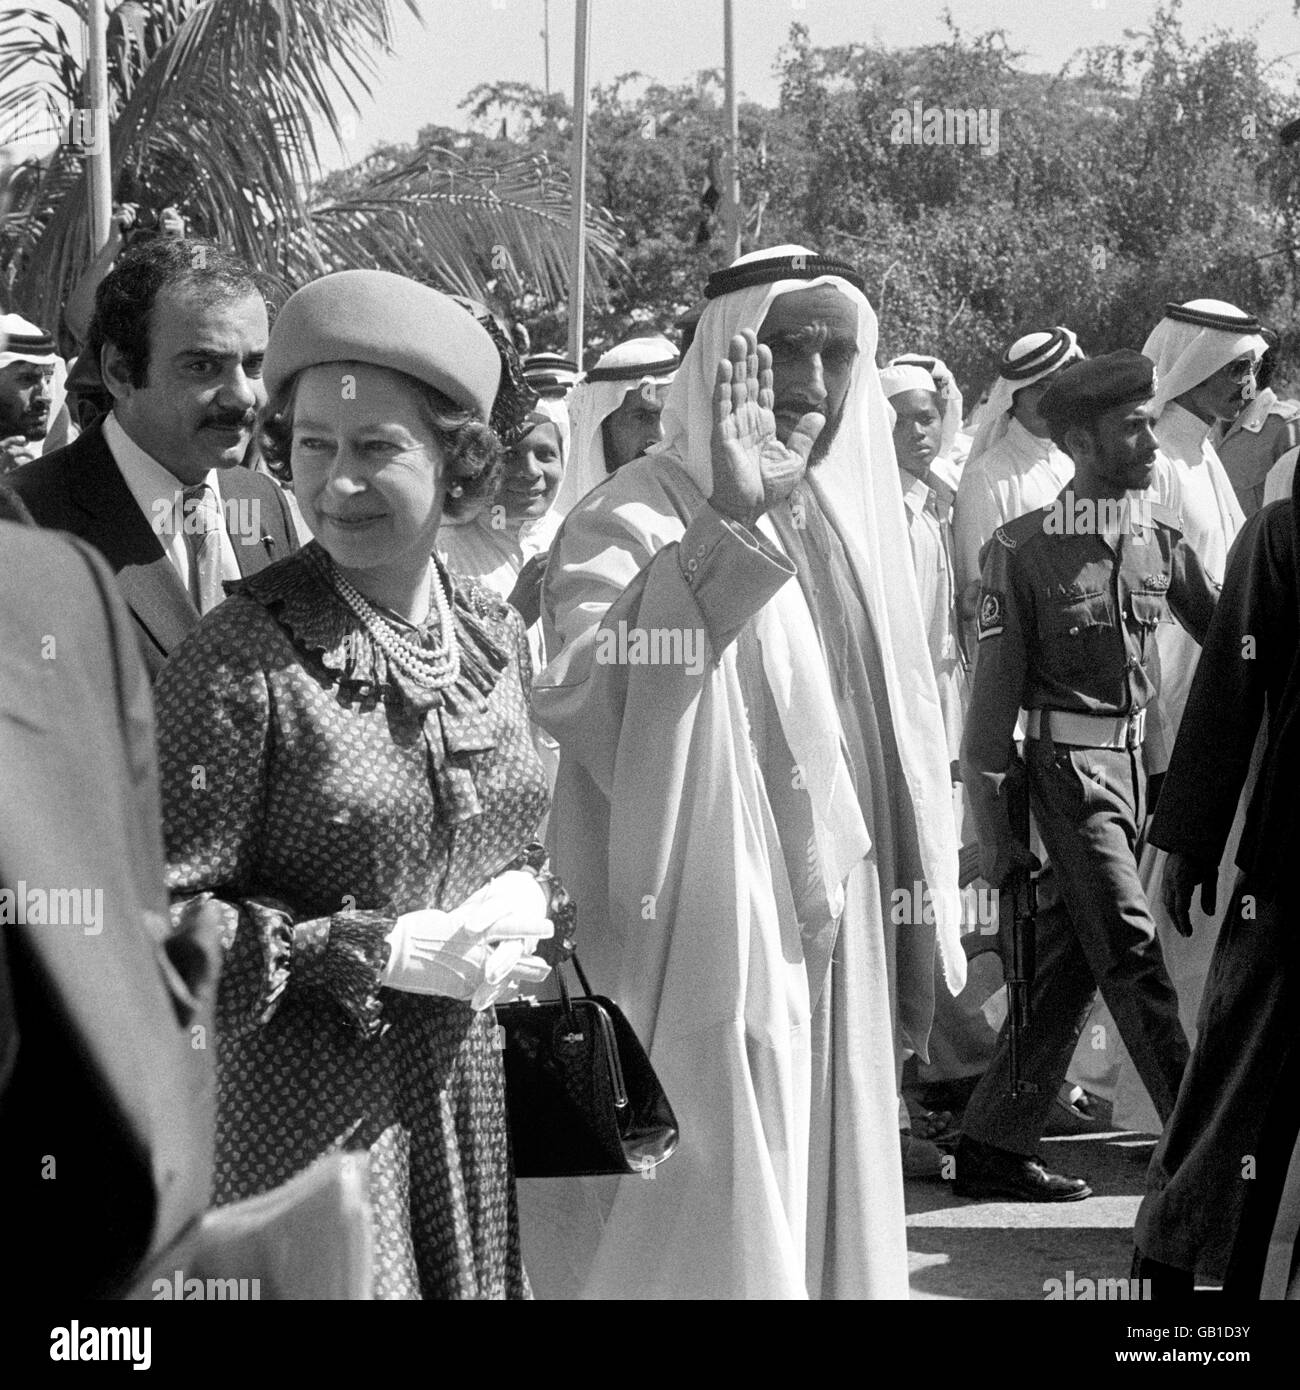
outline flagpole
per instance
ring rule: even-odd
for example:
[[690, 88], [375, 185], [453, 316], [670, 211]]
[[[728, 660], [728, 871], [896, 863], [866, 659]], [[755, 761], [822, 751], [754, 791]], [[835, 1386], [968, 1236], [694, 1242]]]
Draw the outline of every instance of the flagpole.
[[724, 58], [726, 141], [724, 198], [724, 239], [730, 262], [742, 255], [740, 202], [738, 114], [735, 66], [733, 0], [724, 0]]
[[583, 360], [585, 287], [586, 277], [586, 136], [589, 99], [588, 56], [590, 37], [590, 0], [577, 0], [575, 32], [575, 58], [573, 102], [573, 141], [570, 161], [572, 210], [569, 291], [569, 355], [581, 370]]
[[87, 0], [87, 37], [85, 98], [91, 124], [81, 126], [81, 137], [88, 142], [89, 152], [85, 158], [89, 212], [91, 256], [97, 255], [109, 239], [112, 201], [110, 133], [108, 115], [107, 53], [105, 0]]

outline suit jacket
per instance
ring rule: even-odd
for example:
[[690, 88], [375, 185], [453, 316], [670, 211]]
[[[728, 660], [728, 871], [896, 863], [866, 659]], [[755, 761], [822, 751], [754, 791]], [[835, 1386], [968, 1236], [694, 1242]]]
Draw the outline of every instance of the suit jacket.
[[[0, 885], [0, 1176], [8, 1257], [0, 1263], [0, 1295], [108, 1296], [124, 1291], [139, 1265], [158, 1256], [195, 1224], [207, 1201], [212, 1147], [211, 1001], [216, 963], [215, 943], [171, 935], [164, 881], [151, 694], [127, 612], [106, 565], [91, 547], [0, 521]], [[47, 920], [30, 921], [43, 901]]]
[[[169, 655], [199, 622], [199, 614], [154, 531], [136, 502], [105, 441], [100, 420], [70, 445], [17, 470], [7, 479], [40, 526], [69, 532], [95, 546], [109, 563], [132, 614], [150, 679], [155, 680]], [[284, 493], [270, 478], [241, 467], [224, 470], [220, 479], [223, 499], [257, 501], [262, 534], [256, 542], [245, 545], [240, 537], [233, 547], [242, 576], [247, 577], [298, 549], [298, 541]]]

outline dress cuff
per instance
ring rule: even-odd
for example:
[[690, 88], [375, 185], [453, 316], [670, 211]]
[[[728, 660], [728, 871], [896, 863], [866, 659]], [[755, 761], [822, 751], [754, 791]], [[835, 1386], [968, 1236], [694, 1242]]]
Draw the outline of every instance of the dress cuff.
[[232, 1036], [271, 1022], [289, 988], [322, 990], [331, 996], [363, 1035], [372, 1036], [380, 1029], [380, 988], [389, 953], [388, 938], [396, 919], [376, 911], [354, 910], [295, 923], [291, 909], [274, 899], [250, 898], [234, 903], [205, 892], [172, 907], [177, 928], [189, 927], [195, 914], [215, 915], [220, 926], [224, 960], [219, 986], [218, 1025]]
[[351, 910], [297, 923], [292, 930], [292, 954], [295, 980], [302, 986], [323, 990], [340, 1006], [363, 1036], [377, 1035], [381, 1022], [380, 988], [391, 950], [387, 939], [397, 923], [395, 918], [377, 911]]
[[795, 565], [760, 534], [720, 515], [707, 505], [690, 522], [679, 544], [679, 561], [683, 575], [705, 621], [715, 650], [720, 650], [732, 642], [746, 622], [796, 573]]

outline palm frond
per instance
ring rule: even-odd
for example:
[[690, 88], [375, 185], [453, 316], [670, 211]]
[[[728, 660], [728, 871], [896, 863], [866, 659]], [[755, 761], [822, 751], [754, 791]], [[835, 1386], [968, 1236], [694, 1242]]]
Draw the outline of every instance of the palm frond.
[[[479, 298], [534, 296], [556, 303], [567, 291], [570, 206], [567, 176], [542, 160], [522, 159], [490, 168], [471, 168], [449, 152], [429, 152], [378, 179], [354, 198], [312, 207], [306, 193], [320, 164], [315, 131], [321, 125], [342, 137], [341, 112], [370, 94], [376, 55], [391, 46], [394, 0], [132, 0], [110, 29], [111, 166], [116, 194], [155, 208], [178, 204], [196, 231], [233, 248], [286, 290], [329, 270], [371, 264]], [[15, 303], [39, 322], [52, 326], [89, 255], [87, 190], [76, 152], [62, 148], [10, 175], [13, 210], [0, 225], [0, 274], [12, 283]], [[25, 79], [0, 104], [54, 98], [75, 107], [83, 78], [58, 19], [25, 9], [6, 11], [0, 73]], [[606, 273], [618, 263], [615, 226], [606, 214], [589, 211], [588, 274], [594, 301], [602, 302]], [[81, 7], [65, 1], [62, 8], [77, 16]], [[415, 0], [400, 0], [417, 15]]]
[[[318, 121], [340, 134], [340, 107], [369, 94], [376, 54], [391, 45], [392, 0], [143, 0], [160, 41], [140, 71], [136, 47], [119, 48], [111, 78], [115, 93], [110, 161], [116, 189], [124, 180], [147, 189], [154, 207], [179, 203], [198, 230], [225, 242], [267, 270], [284, 225], [311, 226], [302, 192], [318, 162], [313, 125]], [[43, 199], [24, 245], [0, 251], [0, 265], [15, 277], [14, 299], [41, 321], [52, 324], [89, 250], [87, 191], [83, 180], [58, 188], [59, 208]], [[0, 65], [36, 65], [32, 81], [52, 82], [52, 65], [62, 58], [56, 28], [32, 11], [10, 11], [30, 24], [23, 32], [0, 43]], [[73, 106], [80, 75], [59, 70], [71, 85], [62, 95]]]
[[[424, 151], [410, 163], [382, 176], [354, 197], [312, 209], [315, 232], [335, 267], [365, 263], [421, 279], [445, 289], [483, 299], [499, 293], [513, 300], [531, 291], [554, 303], [567, 293], [571, 205], [567, 175], [538, 158], [522, 158], [499, 165], [472, 167], [446, 151]], [[602, 302], [606, 275], [619, 264], [616, 229], [606, 213], [588, 208], [587, 267], [594, 301]]]

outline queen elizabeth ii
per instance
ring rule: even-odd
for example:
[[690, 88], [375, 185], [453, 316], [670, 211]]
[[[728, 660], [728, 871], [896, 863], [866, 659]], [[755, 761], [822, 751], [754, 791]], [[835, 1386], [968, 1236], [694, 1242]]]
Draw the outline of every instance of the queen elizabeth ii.
[[532, 840], [546, 807], [545, 782], [530, 739], [526, 700], [526, 641], [520, 617], [493, 592], [441, 568], [432, 557], [439, 521], [492, 492], [502, 451], [487, 425], [500, 365], [490, 336], [453, 301], [426, 286], [379, 271], [343, 271], [304, 286], [287, 301], [272, 332], [266, 360], [269, 448], [289, 463], [302, 513], [315, 538], [304, 550], [235, 587], [173, 656], [156, 688], [170, 885], [176, 917], [202, 912], [219, 923], [226, 952], [217, 1008], [218, 1110], [214, 1199], [219, 1205], [269, 1190], [333, 1150], [368, 1150], [374, 1233], [373, 1293], [380, 1298], [525, 1297], [493, 1000], [547, 974], [537, 944], [552, 935], [546, 877]]

